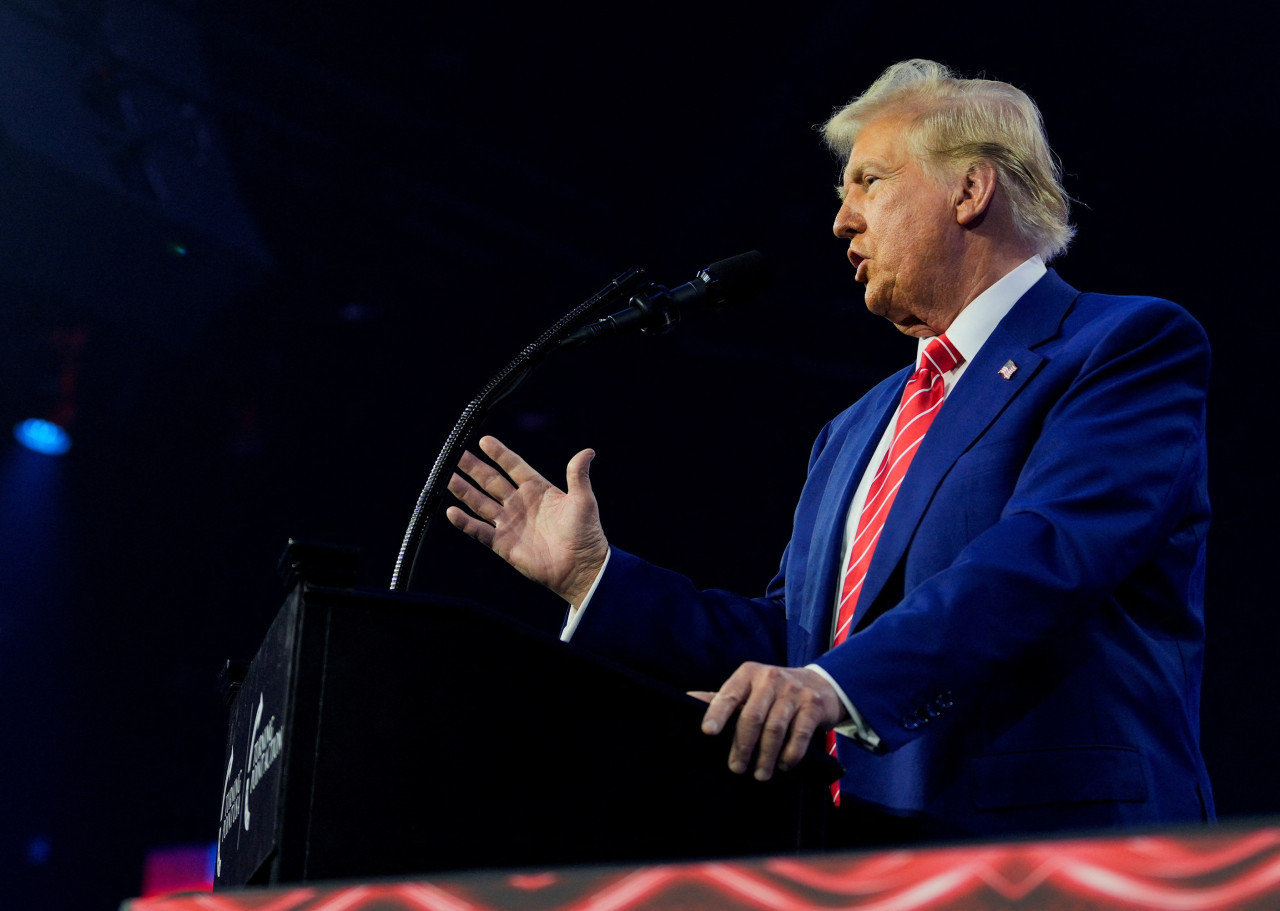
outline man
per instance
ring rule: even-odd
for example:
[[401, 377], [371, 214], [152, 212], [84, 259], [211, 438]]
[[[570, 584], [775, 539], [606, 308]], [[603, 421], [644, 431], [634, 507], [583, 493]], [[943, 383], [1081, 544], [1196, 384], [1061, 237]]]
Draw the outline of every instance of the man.
[[1034, 102], [1003, 82], [956, 79], [941, 65], [914, 59], [894, 66], [827, 124], [827, 142], [847, 160], [835, 226], [871, 310], [922, 342], [916, 364], [876, 387], [824, 429], [815, 445], [782, 567], [762, 599], [694, 589], [688, 580], [608, 546], [588, 476], [590, 449], [572, 458], [564, 494], [495, 439], [480, 444], [508, 477], [467, 453], [450, 488], [472, 512], [450, 508], [450, 521], [573, 605], [566, 632], [577, 643], [694, 690], [715, 687], [702, 727], [709, 734], [735, 723], [729, 767], [763, 780], [796, 764], [814, 736], [829, 736], [846, 771], [839, 784], [841, 812], [863, 829], [902, 819], [913, 836], [963, 836], [1213, 819], [1211, 791], [1198, 744], [1204, 542], [1209, 520], [1203, 430], [1209, 351], [1201, 329], [1183, 310], [1164, 300], [1079, 293], [1044, 266], [1071, 238], [1065, 198]]

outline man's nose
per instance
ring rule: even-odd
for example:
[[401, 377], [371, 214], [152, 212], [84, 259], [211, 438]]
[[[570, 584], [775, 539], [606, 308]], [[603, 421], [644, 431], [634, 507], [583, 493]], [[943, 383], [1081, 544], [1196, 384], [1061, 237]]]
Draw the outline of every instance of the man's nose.
[[833, 233], [837, 238], [850, 239], [865, 230], [865, 222], [847, 198], [842, 203], [833, 225]]

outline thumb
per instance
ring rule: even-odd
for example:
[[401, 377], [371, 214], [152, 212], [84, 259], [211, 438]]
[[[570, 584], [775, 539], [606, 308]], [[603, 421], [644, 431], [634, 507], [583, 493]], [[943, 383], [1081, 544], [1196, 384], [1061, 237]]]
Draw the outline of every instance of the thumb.
[[585, 449], [576, 454], [568, 464], [566, 472], [567, 489], [570, 495], [576, 494], [580, 490], [587, 495], [593, 495], [592, 486], [590, 478], [590, 467], [596, 455], [595, 451], [591, 449]]

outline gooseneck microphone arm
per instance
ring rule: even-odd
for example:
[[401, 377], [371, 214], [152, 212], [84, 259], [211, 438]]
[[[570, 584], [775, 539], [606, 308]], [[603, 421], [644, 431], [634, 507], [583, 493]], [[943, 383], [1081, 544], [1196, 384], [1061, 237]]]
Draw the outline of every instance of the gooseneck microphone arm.
[[[549, 353], [633, 328], [650, 333], [666, 332], [680, 320], [683, 312], [693, 308], [716, 306], [755, 295], [767, 287], [768, 277], [761, 253], [752, 251], [716, 263], [700, 271], [695, 280], [670, 289], [653, 283], [638, 287], [645, 273], [639, 269], [630, 269], [556, 322], [505, 366], [465, 408], [435, 461], [427, 481], [418, 498], [398, 554], [390, 585], [392, 590], [408, 591], [418, 566], [424, 537], [469, 437], [475, 431], [490, 408], [512, 391]], [[630, 296], [628, 309], [582, 326], [589, 315], [625, 296]]]
[[415, 505], [395, 563], [390, 588], [396, 591], [409, 591], [418, 565], [422, 542], [468, 439], [479, 425], [491, 407], [515, 389], [540, 361], [558, 346], [562, 338], [593, 312], [632, 292], [644, 276], [643, 270], [634, 268], [619, 275], [601, 290], [558, 320], [533, 342], [520, 351], [501, 371], [492, 378], [464, 409], [437, 457]]

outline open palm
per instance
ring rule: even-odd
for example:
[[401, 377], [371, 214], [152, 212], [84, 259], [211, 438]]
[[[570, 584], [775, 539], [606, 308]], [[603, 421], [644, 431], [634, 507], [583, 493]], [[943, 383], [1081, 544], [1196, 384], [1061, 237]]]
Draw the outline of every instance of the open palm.
[[551, 589], [572, 604], [580, 604], [609, 552], [589, 476], [589, 466], [595, 454], [592, 450], [579, 451], [567, 465], [566, 491], [554, 486], [517, 454], [495, 438], [487, 436], [479, 440], [479, 448], [497, 464], [501, 471], [469, 452], [464, 453], [448, 488], [471, 512], [453, 506], [446, 511], [449, 521], [469, 536], [484, 544], [525, 576]]

